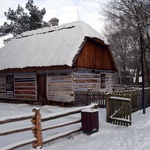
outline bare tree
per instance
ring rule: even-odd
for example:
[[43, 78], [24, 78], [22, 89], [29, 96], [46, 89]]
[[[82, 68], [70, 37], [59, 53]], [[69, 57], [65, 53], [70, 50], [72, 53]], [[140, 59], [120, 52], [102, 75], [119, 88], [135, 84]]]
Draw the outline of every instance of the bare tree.
[[[124, 70], [127, 66], [127, 68], [136, 70], [137, 80], [139, 75], [141, 67], [141, 65], [140, 52], [142, 48], [144, 50], [144, 54], [145, 70], [148, 77], [150, 76], [149, 73], [150, 66], [147, 64], [150, 62], [149, 57], [150, 59], [150, 38], [148, 34], [148, 28], [150, 25], [150, 1], [148, 0], [112, 0], [105, 6], [104, 11], [104, 13], [106, 20], [107, 27], [106, 30], [107, 31], [106, 35], [111, 45], [112, 50], [120, 69], [120, 72]], [[150, 84], [150, 80], [148, 80], [149, 86]]]

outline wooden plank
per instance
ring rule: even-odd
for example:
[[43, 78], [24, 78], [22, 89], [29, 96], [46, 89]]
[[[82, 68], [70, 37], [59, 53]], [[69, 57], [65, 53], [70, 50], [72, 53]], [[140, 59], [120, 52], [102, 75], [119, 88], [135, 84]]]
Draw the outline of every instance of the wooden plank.
[[60, 95], [58, 96], [71, 95], [71, 90], [69, 91], [52, 91], [54, 92], [50, 91], [49, 90], [48, 95], [55, 96]]
[[67, 80], [71, 79], [71, 73], [70, 75], [64, 76], [48, 76], [48, 80]]
[[36, 100], [36, 96], [35, 95], [31, 96], [33, 95], [15, 95], [16, 100], [17, 99], [30, 100]]
[[55, 92], [48, 92], [48, 96], [58, 96], [67, 97], [72, 95], [72, 93], [70, 92], [57, 92], [53, 91]]
[[20, 87], [15, 87], [15, 91], [24, 91], [28, 90], [35, 91], [36, 89], [36, 87], [34, 86], [18, 86]]
[[48, 75], [47, 73], [48, 77], [52, 77], [57, 76], [61, 77], [64, 76], [70, 76], [71, 74], [71, 70], [68, 72], [60, 71], [59, 69], [59, 72], [48, 73]]
[[80, 73], [74, 73], [74, 78], [100, 78], [100, 75], [98, 74], [94, 74], [90, 73], [92, 74]]
[[80, 79], [81, 78], [77, 79], [74, 79], [74, 82], [77, 83], [88, 83], [86, 82], [94, 83], [98, 82], [99, 84], [100, 80], [98, 79], [92, 79], [94, 78], [90, 79], [84, 79], [86, 78]]
[[48, 92], [59, 91], [72, 91], [71, 87], [59, 87], [59, 88], [56, 86], [48, 86]]
[[17, 73], [19, 74], [15, 74], [15, 78], [35, 78], [37, 76], [33, 73]]
[[71, 87], [71, 82], [68, 83], [64, 82], [54, 82], [52, 83], [48, 83], [48, 86], [56, 86], [61, 87], [61, 86], [65, 87], [66, 86]]
[[70, 86], [69, 85], [71, 86], [72, 81], [71, 80], [69, 81], [62, 81], [58, 82], [60, 81], [47, 82], [47, 85], [50, 86], [64, 85]]
[[81, 84], [76, 84], [75, 83], [74, 88], [99, 88], [100, 87], [99, 84], [97, 84], [91, 83], [93, 84], [87, 83], [79, 83]]
[[70, 84], [71, 80], [72, 79], [68, 79], [62, 80], [61, 79], [55, 80], [51, 80], [53, 79], [49, 80], [50, 79], [46, 80], [49, 82], [47, 83], [52, 83], [52, 85], [55, 81], [56, 83], [65, 82], [69, 82]]
[[29, 83], [31, 82], [21, 83], [23, 82], [17, 83], [15, 81], [15, 87], [18, 86], [35, 86], [35, 82]]
[[15, 91], [15, 95], [19, 94], [23, 95], [26, 94], [31, 94], [35, 95], [37, 93], [34, 91], [24, 91], [20, 90], [22, 91]]
[[15, 78], [15, 82], [22, 82], [20, 83], [25, 82], [35, 82], [35, 78]]

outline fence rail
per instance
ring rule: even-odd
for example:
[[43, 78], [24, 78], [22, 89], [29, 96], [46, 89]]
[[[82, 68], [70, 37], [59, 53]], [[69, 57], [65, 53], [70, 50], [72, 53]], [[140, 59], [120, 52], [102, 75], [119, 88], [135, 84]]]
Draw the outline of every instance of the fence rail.
[[[10, 118], [0, 119], [0, 125], [5, 125], [8, 123], [15, 123], [19, 121], [24, 121], [28, 120], [34, 124], [32, 126], [32, 124], [28, 126], [24, 127], [21, 127], [21, 126], [15, 129], [0, 131], [0, 136], [6, 137], [7, 140], [7, 135], [9, 135], [15, 133], [20, 133], [24, 131], [32, 131], [34, 137], [32, 138], [20, 141], [17, 142], [6, 146], [1, 147], [1, 150], [9, 150], [21, 147], [21, 146], [25, 146], [29, 144], [33, 144], [33, 147], [41, 146], [46, 143], [54, 140], [68, 135], [76, 132], [81, 131], [81, 126], [79, 127], [74, 127], [73, 125], [73, 129], [71, 129], [65, 132], [56, 134], [49, 137], [46, 137], [42, 138], [42, 133], [44, 132], [51, 131], [51, 130], [76, 124], [81, 122], [81, 116], [78, 118], [63, 122], [55, 124], [50, 126], [48, 125], [44, 127], [44, 125], [42, 128], [42, 124], [46, 122], [48, 122], [55, 119], [61, 119], [62, 117], [69, 116], [75, 114], [81, 113], [81, 110], [91, 108], [95, 106], [93, 103], [92, 105], [76, 108], [75, 107], [72, 111], [68, 110], [61, 112], [53, 113], [49, 115], [46, 115], [41, 117], [40, 110], [34, 108], [33, 111], [32, 115], [28, 115], [20, 117], [16, 117]], [[12, 136], [13, 138], [13, 135]]]
[[32, 117], [32, 116], [30, 113], [29, 115], [23, 116], [18, 116], [10, 118], [6, 118], [2, 119], [4, 118], [0, 119], [0, 124], [4, 124], [13, 122], [25, 120], [33, 118]]
[[[75, 110], [69, 111], [71, 110], [62, 112], [55, 114], [55, 113], [51, 115], [47, 116], [41, 118], [41, 123], [55, 119], [59, 119], [63, 117], [68, 116], [75, 114], [78, 114], [82, 112], [80, 111], [87, 108], [91, 108], [95, 106], [94, 104], [92, 105], [86, 106], [74, 109]], [[81, 131], [81, 127], [76, 127], [78, 128], [75, 128], [65, 132], [45, 138], [43, 138], [43, 142], [42, 143], [44, 144], [48, 142], [52, 141], [61, 137], [63, 137], [70, 134], [75, 133], [79, 131]], [[71, 125], [73, 125], [81, 122], [81, 115], [79, 119], [74, 119], [71, 121], [64, 122], [62, 123], [56, 124], [52, 126], [45, 127], [41, 129], [42, 132], [46, 130], [50, 130], [59, 128], [64, 127]]]
[[[0, 125], [5, 125], [9, 123], [12, 123], [13, 121], [14, 124], [19, 121], [24, 121], [28, 120], [32, 118], [32, 117], [31, 113], [30, 115], [22, 116], [18, 117], [17, 115], [15, 118], [15, 116], [11, 118], [5, 118], [2, 120], [1, 118], [0, 122]], [[6, 136], [7, 139], [7, 135], [8, 135], [16, 133], [20, 133], [26, 131], [31, 131], [32, 127], [32, 125], [30, 126], [20, 127], [12, 129], [1, 131], [0, 132], [0, 136]], [[33, 143], [36, 139], [35, 138], [31, 138], [27, 140], [23, 140], [19, 142], [9, 145], [2, 147], [1, 146], [1, 150], [9, 150], [21, 147], [21, 146], [25, 146], [25, 145]]]

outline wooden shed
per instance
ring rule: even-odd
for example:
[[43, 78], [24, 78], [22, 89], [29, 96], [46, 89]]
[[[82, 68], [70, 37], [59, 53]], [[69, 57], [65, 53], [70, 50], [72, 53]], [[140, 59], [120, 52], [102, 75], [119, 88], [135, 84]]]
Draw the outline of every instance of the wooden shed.
[[87, 24], [81, 21], [77, 21], [75, 22], [69, 23], [57, 26], [43, 28], [31, 31], [25, 32], [15, 38], [11, 41], [5, 46], [0, 49], [0, 99], [7, 100], [16, 101], [40, 102], [45, 104], [49, 104], [52, 102], [68, 102], [70, 103], [75, 101], [74, 95], [75, 91], [86, 90], [90, 89], [94, 91], [111, 92], [113, 84], [112, 78], [112, 74], [117, 70], [109, 48], [109, 44], [108, 44], [102, 39], [101, 35]]

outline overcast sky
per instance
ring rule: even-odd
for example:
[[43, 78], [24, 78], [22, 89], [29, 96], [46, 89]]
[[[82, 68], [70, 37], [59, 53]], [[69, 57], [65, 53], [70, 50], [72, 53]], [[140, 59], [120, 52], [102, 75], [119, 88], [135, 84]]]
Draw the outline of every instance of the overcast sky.
[[[100, 19], [99, 10], [100, 12], [101, 6], [101, 5], [107, 2], [109, 0], [34, 0], [34, 4], [40, 8], [40, 9], [44, 8], [46, 9], [46, 13], [44, 17], [44, 21], [49, 21], [51, 18], [56, 17], [59, 19], [59, 24], [62, 24], [79, 20], [81, 20], [87, 23], [91, 26], [96, 30], [101, 33], [102, 31], [103, 23]], [[4, 15], [5, 10], [7, 12], [9, 7], [10, 7], [15, 10], [19, 4], [24, 7], [28, 0], [0, 0], [0, 25], [3, 25], [3, 22], [6, 21], [6, 17]], [[2, 40], [0, 40], [0, 48], [2, 45]]]

